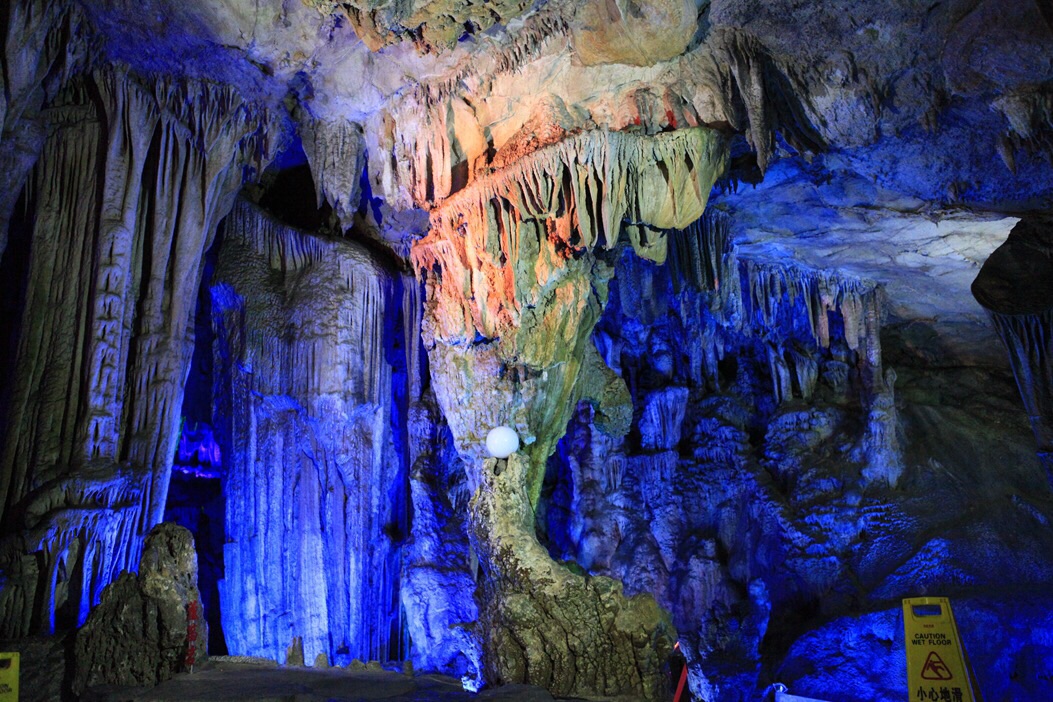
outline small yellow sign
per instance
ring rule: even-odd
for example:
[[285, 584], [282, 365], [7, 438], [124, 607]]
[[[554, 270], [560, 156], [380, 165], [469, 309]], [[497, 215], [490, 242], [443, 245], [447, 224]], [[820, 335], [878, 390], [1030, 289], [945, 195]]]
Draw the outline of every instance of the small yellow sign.
[[904, 598], [903, 604], [906, 652], [907, 656], [908, 698], [909, 702], [982, 702], [975, 693], [970, 674], [948, 598], [936, 597]]
[[14, 653], [0, 653], [0, 702], [17, 702], [19, 694], [19, 672], [20, 654], [16, 652]]

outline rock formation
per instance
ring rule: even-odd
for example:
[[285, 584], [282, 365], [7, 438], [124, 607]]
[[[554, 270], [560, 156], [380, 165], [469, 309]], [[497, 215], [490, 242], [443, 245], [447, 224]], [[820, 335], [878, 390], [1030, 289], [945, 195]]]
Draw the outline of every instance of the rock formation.
[[[225, 577], [219, 584], [224, 630], [231, 651], [280, 659], [294, 637], [301, 642], [301, 657], [311, 661], [321, 654], [334, 661], [399, 659], [407, 653], [400, 604], [408, 539], [437, 539], [451, 516], [425, 516], [435, 498], [427, 488], [410, 490], [411, 472], [427, 470], [426, 456], [442, 443], [426, 432], [434, 421], [421, 405], [418, 293], [414, 281], [385, 265], [361, 245], [309, 235], [278, 223], [244, 201], [227, 218], [210, 291], [214, 331], [214, 420], [225, 461]], [[450, 592], [451, 611], [443, 611], [438, 602], [415, 603], [416, 607], [435, 607], [430, 626], [466, 625], [475, 617], [469, 591]], [[467, 573], [436, 552], [425, 560], [448, 573], [433, 584], [443, 587]], [[445, 668], [467, 644], [459, 643], [444, 657], [427, 649], [425, 662]], [[425, 512], [411, 529], [410, 512]]]
[[[107, 582], [137, 562], [145, 531], [161, 518], [179, 427], [179, 413], [193, 340], [187, 328], [194, 314], [193, 300], [204, 255], [219, 220], [228, 209], [249, 168], [268, 158], [268, 111], [245, 101], [234, 89], [190, 81], [163, 81], [148, 87], [117, 71], [100, 71], [77, 78], [55, 95], [47, 114], [49, 130], [31, 180], [22, 188], [8, 248], [21, 256], [12, 272], [27, 280], [19, 316], [10, 320], [20, 330], [10, 359], [13, 381], [6, 389], [5, 423], [0, 484], [5, 529], [4, 566], [16, 576], [2, 594], [0, 628], [7, 636], [54, 630], [57, 615], [70, 624], [81, 624]], [[47, 553], [42, 562], [29, 555]]]
[[[1053, 15], [1042, 3], [959, 0], [934, 4], [732, 0], [340, 1], [11, 0], [0, 11], [0, 411], [0, 638], [33, 641], [83, 626], [82, 662], [118, 650], [102, 623], [119, 593], [149, 609], [145, 536], [165, 518], [187, 525], [198, 539], [200, 597], [215, 649], [294, 662], [348, 664], [354, 657], [460, 676], [467, 688], [530, 681], [563, 695], [663, 698], [674, 640], [685, 657], [692, 695], [708, 702], [759, 698], [776, 680], [815, 698], [902, 699], [899, 598], [926, 593], [951, 596], [986, 698], [1049, 699], [1053, 531], [1048, 210], [1053, 206]], [[178, 606], [166, 606], [156, 661], [126, 667], [119, 682], [146, 682], [178, 670]], [[505, 461], [486, 459], [483, 438], [498, 424], [515, 429], [522, 447]]]
[[1053, 236], [1048, 221], [1040, 220], [1023, 220], [1016, 225], [1005, 242], [986, 261], [972, 288], [976, 299], [987, 309], [993, 323], [1008, 351], [1019, 390], [1037, 442], [1039, 457], [1053, 482]]
[[88, 688], [101, 685], [139, 687], [160, 683], [207, 660], [207, 632], [197, 585], [197, 561], [192, 534], [183, 528], [169, 523], [163, 523], [152, 529], [146, 539], [137, 577], [126, 571], [104, 590], [101, 602], [78, 632], [75, 645], [72, 691], [79, 696]]

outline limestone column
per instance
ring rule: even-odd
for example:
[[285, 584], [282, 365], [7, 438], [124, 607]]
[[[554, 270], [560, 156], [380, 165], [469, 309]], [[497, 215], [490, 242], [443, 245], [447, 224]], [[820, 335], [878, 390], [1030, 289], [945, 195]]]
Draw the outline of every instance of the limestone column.
[[[471, 503], [471, 536], [485, 579], [481, 618], [486, 683], [527, 682], [561, 695], [631, 695], [655, 700], [665, 694], [661, 669], [676, 637], [668, 618], [649, 596], [624, 597], [616, 580], [580, 576], [552, 561], [534, 534], [534, 514], [546, 463], [581, 398], [593, 401], [603, 413], [607, 399], [619, 396], [613, 372], [583, 372], [603, 365], [589, 337], [605, 305], [612, 269], [605, 261], [605, 251], [629, 242], [639, 254], [662, 263], [666, 255], [665, 230], [684, 227], [701, 216], [714, 181], [726, 165], [725, 143], [715, 132], [696, 128], [651, 137], [605, 132], [587, 132], [527, 155], [496, 174], [479, 179], [432, 211], [430, 234], [414, 246], [412, 257], [427, 291], [423, 329], [436, 394], [468, 470], [475, 495]], [[506, 461], [484, 460], [484, 438], [497, 425], [514, 426], [522, 441], [521, 451]]]

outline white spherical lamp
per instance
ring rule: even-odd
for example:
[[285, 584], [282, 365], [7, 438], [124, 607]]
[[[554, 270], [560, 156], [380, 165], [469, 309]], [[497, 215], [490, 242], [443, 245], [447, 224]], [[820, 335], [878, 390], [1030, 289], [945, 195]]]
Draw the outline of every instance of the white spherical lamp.
[[491, 429], [486, 438], [486, 446], [489, 453], [492, 457], [500, 459], [506, 458], [513, 453], [518, 450], [520, 443], [517, 433], [512, 428], [505, 426], [500, 426]]

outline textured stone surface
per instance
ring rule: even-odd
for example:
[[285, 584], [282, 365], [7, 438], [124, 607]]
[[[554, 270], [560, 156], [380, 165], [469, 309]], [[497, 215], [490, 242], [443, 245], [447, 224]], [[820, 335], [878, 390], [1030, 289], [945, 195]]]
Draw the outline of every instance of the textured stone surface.
[[[5, 570], [21, 569], [20, 578], [0, 596], [0, 630], [11, 636], [55, 629], [57, 611], [62, 626], [79, 625], [109, 579], [136, 564], [145, 532], [162, 517], [180, 420], [179, 412], [192, 345], [192, 319], [203, 254], [245, 175], [271, 156], [264, 128], [272, 117], [265, 108], [247, 102], [234, 88], [183, 80], [162, 81], [148, 87], [116, 68], [79, 76], [54, 97], [47, 115], [50, 129], [31, 180], [22, 192], [18, 248], [24, 258], [7, 272], [25, 281], [20, 309], [8, 320], [17, 333], [9, 350], [0, 474]], [[44, 553], [38, 572], [30, 574], [24, 555]]]
[[586, 577], [552, 561], [533, 533], [534, 516], [525, 489], [529, 463], [516, 453], [505, 460], [487, 459], [481, 470], [482, 482], [472, 502], [473, 542], [486, 574], [487, 600], [479, 616], [483, 631], [487, 680], [492, 684], [525, 683], [541, 686], [560, 696], [591, 695], [624, 696], [650, 700], [665, 699], [669, 693], [663, 668], [672, 654], [676, 634], [666, 614], [649, 595], [624, 596], [619, 582], [606, 577]]
[[[621, 579], [627, 592], [649, 592], [670, 611], [687, 657], [692, 691], [706, 700], [752, 700], [777, 679], [817, 699], [835, 699], [848, 688], [858, 699], [886, 699], [907, 694], [901, 674], [902, 623], [871, 624], [868, 615], [900, 597], [941, 591], [991, 611], [1014, 606], [1000, 583], [1046, 583], [1052, 571], [1042, 553], [1050, 539], [1048, 489], [1026, 444], [1024, 419], [1012, 410], [1015, 392], [1004, 370], [959, 367], [953, 358], [917, 357], [903, 336], [881, 334], [880, 354], [873, 354], [877, 321], [863, 313], [875, 289], [858, 281], [784, 264], [751, 262], [748, 252], [722, 242], [721, 217], [710, 215], [702, 227], [670, 237], [670, 256], [664, 269], [626, 254], [618, 262], [608, 305], [592, 340], [626, 381], [633, 398], [633, 425], [624, 440], [597, 429], [593, 408], [582, 402], [550, 463], [545, 492], [550, 550], [559, 558], [573, 560], [591, 573]], [[984, 669], [1026, 670], [1029, 645], [1007, 633], [1001, 657], [980, 626], [963, 634], [968, 649], [982, 650]], [[1020, 610], [1040, 632], [1049, 625], [1040, 608]], [[1046, 682], [1030, 679], [1018, 694], [1041, 697]], [[680, 441], [666, 450], [670, 427], [680, 424]], [[1005, 690], [1013, 682], [988, 680], [983, 689]], [[843, 335], [852, 327], [860, 336], [853, 351]], [[878, 673], [869, 663], [876, 655], [890, 663]], [[837, 684], [836, 670], [849, 670], [848, 687]], [[894, 401], [886, 365], [896, 365]], [[686, 407], [669, 401], [687, 389]], [[882, 373], [868, 372], [867, 365], [880, 358]], [[827, 625], [801, 612], [812, 607]], [[809, 288], [818, 294], [818, 303], [806, 302]]]
[[207, 660], [207, 632], [197, 586], [197, 559], [192, 535], [184, 528], [168, 523], [161, 523], [150, 532], [146, 539], [138, 576], [125, 572], [104, 591], [102, 599], [78, 633], [75, 644], [72, 689], [76, 695], [83, 693], [87, 688], [106, 685], [129, 686], [147, 686], [156, 684]]
[[1037, 442], [1039, 456], [1053, 482], [1053, 229], [1047, 219], [1022, 220], [1015, 226], [1006, 242], [996, 249], [984, 264], [972, 287], [974, 296], [987, 309], [995, 328], [1009, 352], [1010, 362]]
[[[420, 391], [419, 296], [415, 282], [389, 269], [362, 245], [310, 235], [278, 223], [247, 202], [240, 202], [228, 219], [211, 288], [214, 339], [214, 413], [226, 473], [225, 576], [219, 587], [226, 640], [231, 651], [287, 661], [289, 644], [296, 639], [298, 664], [324, 656], [333, 661], [374, 660], [409, 654], [431, 669], [469, 668], [472, 639], [427, 643], [432, 631], [470, 622], [475, 615], [457, 523], [440, 503], [442, 492], [421, 484], [421, 474], [435, 471], [427, 459], [443, 442]], [[414, 616], [413, 632], [420, 635], [416, 654], [406, 651], [399, 607], [403, 599]], [[428, 586], [427, 569], [437, 596], [429, 603], [420, 602], [420, 588]], [[421, 541], [452, 539], [451, 544], [430, 551]], [[412, 576], [404, 572], [404, 553], [410, 558]], [[398, 449], [405, 443], [413, 444], [412, 455]], [[410, 509], [420, 513], [411, 529]], [[449, 553], [460, 542], [462, 553]]]
[[664, 228], [687, 223], [700, 216], [725, 156], [719, 136], [704, 129], [651, 138], [600, 132], [571, 138], [531, 154], [505, 169], [500, 176], [480, 180], [433, 212], [430, 235], [415, 245], [411, 256], [427, 283], [425, 330], [439, 399], [462, 455], [478, 459], [486, 432], [505, 423], [517, 429], [534, 466], [529, 473], [531, 501], [536, 502], [542, 468], [582, 391], [578, 382], [588, 336], [605, 303], [609, 268], [593, 250], [616, 247], [623, 218], [639, 224], [628, 237], [638, 254], [659, 260], [666, 258]]

